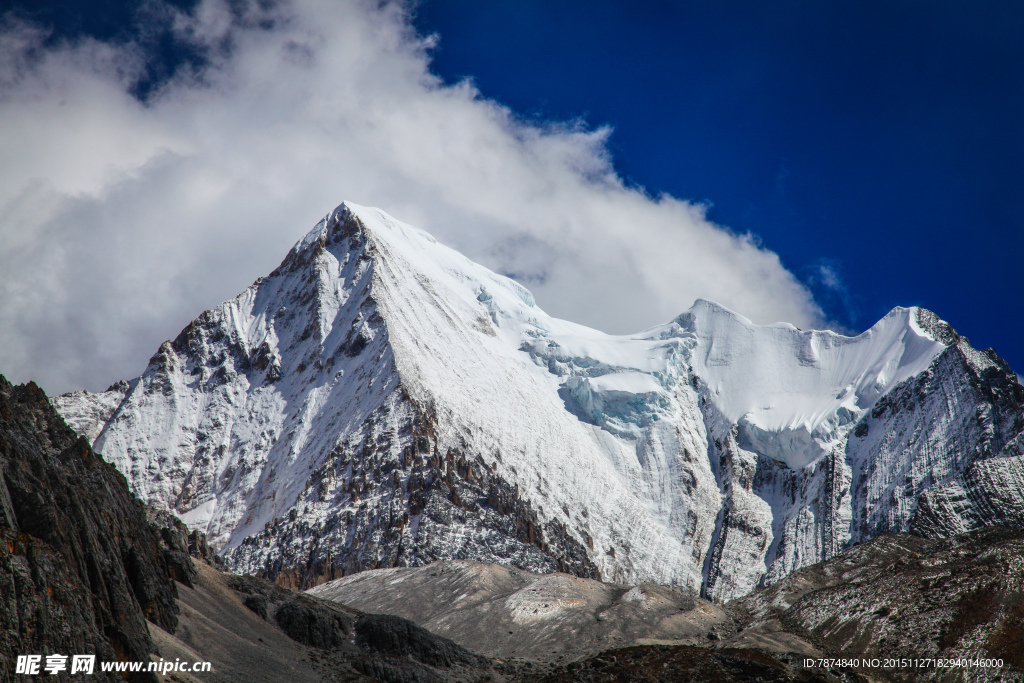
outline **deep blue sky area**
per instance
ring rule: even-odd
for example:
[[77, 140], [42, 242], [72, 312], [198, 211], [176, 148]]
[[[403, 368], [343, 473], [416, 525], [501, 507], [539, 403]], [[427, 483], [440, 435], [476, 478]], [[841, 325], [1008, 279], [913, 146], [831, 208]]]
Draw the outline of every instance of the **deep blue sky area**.
[[[499, 101], [524, 118], [538, 121], [580, 119], [589, 127], [612, 126], [611, 149], [615, 169], [632, 185], [709, 205], [709, 218], [739, 233], [752, 233], [811, 289], [830, 318], [853, 332], [864, 330], [895, 305], [922, 305], [935, 311], [979, 347], [993, 346], [1019, 373], [1024, 371], [1024, 258], [1024, 3], [1014, 0], [973, 3], [929, 0], [733, 1], [424, 0], [416, 8], [416, 25], [422, 33], [440, 35], [432, 69], [448, 83], [471, 77], [484, 96]], [[104, 38], [130, 33], [140, 0], [0, 0], [0, 11], [11, 9], [52, 27], [56, 38], [88, 34]], [[162, 34], [146, 36], [154, 56], [136, 94], [141, 97], [184, 60], [195, 59]], [[178, 6], [191, 7], [195, 0], [173, 0]]]
[[[994, 346], [1019, 373], [1024, 369], [1024, 267], [1024, 3], [1014, 2], [659, 2], [426, 0], [418, 10], [417, 27], [441, 35], [432, 68], [449, 82], [470, 76], [483, 93], [527, 117], [543, 120], [579, 117], [592, 126], [610, 124], [615, 167], [627, 180], [654, 195], [663, 193], [710, 204], [710, 218], [736, 231], [753, 233], [810, 287], [831, 318], [853, 330], [862, 331], [895, 305], [921, 305], [935, 310], [980, 347]], [[824, 276], [822, 266], [841, 278], [841, 288]]]

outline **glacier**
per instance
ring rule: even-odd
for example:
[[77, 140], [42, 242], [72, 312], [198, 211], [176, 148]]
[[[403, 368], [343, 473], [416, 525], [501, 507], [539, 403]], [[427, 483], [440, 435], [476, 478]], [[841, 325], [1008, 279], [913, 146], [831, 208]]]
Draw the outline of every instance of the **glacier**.
[[295, 245], [278, 268], [235, 298], [204, 313], [157, 351], [141, 376], [98, 394], [75, 392], [53, 399], [66, 420], [122, 471], [139, 497], [205, 533], [232, 568], [303, 588], [363, 569], [462, 559], [504, 563], [535, 571], [561, 571], [623, 583], [654, 582], [688, 589], [718, 601], [734, 598], [884, 532], [947, 535], [989, 524], [1024, 525], [1024, 386], [994, 351], [976, 351], [944, 321], [923, 308], [897, 308], [857, 337], [778, 324], [761, 326], [713, 302], [700, 300], [674, 320], [635, 335], [610, 335], [544, 314], [525, 287], [488, 269], [380, 210], [345, 202]]

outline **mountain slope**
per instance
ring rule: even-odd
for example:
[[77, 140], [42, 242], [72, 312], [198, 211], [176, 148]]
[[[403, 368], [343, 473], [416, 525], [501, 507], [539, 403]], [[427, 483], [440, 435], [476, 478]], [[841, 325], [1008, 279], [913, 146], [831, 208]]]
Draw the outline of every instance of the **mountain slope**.
[[[825, 562], [801, 569], [771, 587], [733, 601], [727, 607], [736, 617], [740, 632], [721, 643], [725, 646], [759, 649], [798, 638], [811, 642], [830, 658], [857, 659], [866, 665], [855, 671], [874, 680], [919, 680], [1024, 681], [1024, 651], [1020, 646], [1024, 615], [1024, 574], [1021, 561], [1024, 535], [1020, 530], [992, 527], [941, 539], [926, 539], [908, 534], [883, 535], [848, 550]], [[880, 660], [870, 667], [864, 658]]]
[[943, 534], [993, 523], [1020, 524], [1024, 501], [1013, 483], [1021, 472], [1024, 389], [994, 352], [978, 352], [929, 311], [898, 308], [856, 338], [780, 324], [761, 327], [711, 302], [700, 301], [674, 321], [635, 335], [613, 336], [550, 317], [537, 307], [528, 291], [377, 210], [344, 204], [294, 247], [279, 268], [227, 303], [203, 314], [156, 354], [141, 377], [99, 395], [69, 394], [56, 400], [67, 419], [87, 431], [103, 424], [94, 446], [119, 466], [142, 498], [205, 531], [234, 568], [303, 587], [363, 569], [459, 558], [509, 564], [535, 571], [561, 570], [626, 583], [649, 581], [697, 590], [714, 599], [732, 598], [834, 554], [849, 543], [891, 530]]
[[[90, 448], [87, 442], [67, 427], [35, 384], [13, 386], [0, 374], [0, 596], [0, 659], [5, 663], [0, 680], [15, 681], [15, 661], [19, 655], [94, 654], [99, 662], [146, 661], [155, 650], [146, 620], [173, 632], [178, 620], [173, 572], [158, 535], [146, 522], [142, 504], [131, 495], [123, 477]], [[155, 673], [131, 673], [129, 681], [157, 681]], [[119, 674], [101, 672], [97, 663], [94, 674], [105, 680], [123, 680]], [[53, 680], [71, 680], [66, 670]]]

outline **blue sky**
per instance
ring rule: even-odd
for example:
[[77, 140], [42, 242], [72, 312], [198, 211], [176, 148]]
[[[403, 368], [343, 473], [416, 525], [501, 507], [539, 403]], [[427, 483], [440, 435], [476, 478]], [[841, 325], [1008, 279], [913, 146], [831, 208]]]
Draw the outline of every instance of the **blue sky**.
[[859, 332], [895, 305], [921, 305], [935, 310], [979, 346], [993, 346], [1019, 370], [1024, 363], [1024, 149], [1024, 4], [1013, 2], [548, 2], [482, 3], [465, 0], [427, 0], [420, 8], [416, 26], [441, 37], [432, 68], [448, 80], [471, 76], [484, 94], [497, 98], [525, 116], [562, 119], [580, 117], [591, 125], [610, 124], [616, 169], [647, 191], [710, 203], [710, 218], [735, 230], [755, 232], [808, 285], [831, 318]]
[[936, 311], [979, 347], [994, 346], [1019, 373], [1024, 366], [1024, 290], [1018, 268], [1024, 246], [1024, 7], [1017, 2], [484, 2], [429, 0], [419, 3], [211, 0], [135, 1], [1, 0], [0, 9], [0, 371], [17, 380], [38, 379], [47, 390], [96, 389], [139, 372], [154, 349], [204, 309], [230, 297], [274, 267], [293, 242], [343, 198], [375, 206], [422, 227], [475, 260], [524, 281], [547, 312], [612, 332], [633, 331], [671, 319], [698, 297], [715, 299], [755, 320], [863, 331], [895, 305], [921, 305]]

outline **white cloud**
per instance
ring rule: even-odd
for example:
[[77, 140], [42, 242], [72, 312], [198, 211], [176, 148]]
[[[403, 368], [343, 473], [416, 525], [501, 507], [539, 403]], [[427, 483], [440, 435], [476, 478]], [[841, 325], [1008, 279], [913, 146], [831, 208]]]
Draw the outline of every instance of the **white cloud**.
[[37, 29], [9, 21], [0, 36], [0, 258], [0, 371], [17, 381], [35, 379], [52, 393], [82, 386], [94, 389], [140, 372], [150, 354], [202, 310], [230, 297], [276, 265], [290, 246], [324, 214], [345, 199], [382, 208], [496, 270], [519, 275], [550, 313], [614, 332], [637, 330], [672, 318], [699, 296], [716, 300], [760, 322], [785, 320], [806, 328], [823, 322], [810, 295], [769, 250], [708, 222], [701, 207], [627, 187], [614, 171], [606, 144], [609, 130], [589, 130], [575, 122], [527, 123], [468, 84], [445, 85], [429, 71], [430, 40], [414, 34], [404, 4], [303, 0], [233, 16], [225, 0], [204, 0], [192, 15], [172, 14], [176, 32], [210, 55], [210, 64], [199, 73], [182, 72], [142, 104], [129, 93], [144, 63], [141, 47], [88, 40], [46, 48]]

